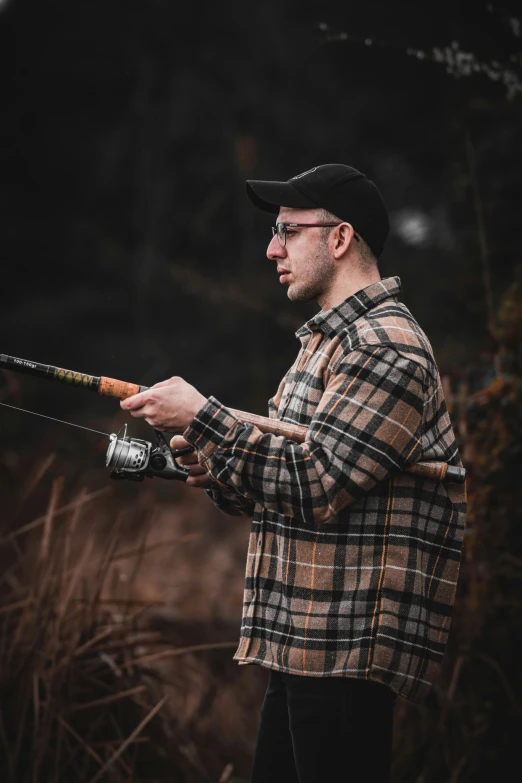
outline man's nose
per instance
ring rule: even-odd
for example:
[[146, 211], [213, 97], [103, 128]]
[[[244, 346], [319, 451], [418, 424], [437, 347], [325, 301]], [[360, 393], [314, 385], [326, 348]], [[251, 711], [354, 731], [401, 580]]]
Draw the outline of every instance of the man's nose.
[[285, 247], [281, 247], [277, 235], [274, 235], [271, 241], [268, 246], [266, 255], [268, 259], [272, 260], [276, 260], [280, 258], [285, 258], [287, 254]]

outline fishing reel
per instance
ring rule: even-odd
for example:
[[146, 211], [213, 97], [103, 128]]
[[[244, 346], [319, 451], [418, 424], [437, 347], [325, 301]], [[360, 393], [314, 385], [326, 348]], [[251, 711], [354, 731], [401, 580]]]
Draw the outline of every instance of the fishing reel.
[[106, 456], [106, 466], [112, 468], [111, 478], [117, 480], [127, 479], [134, 481], [143, 481], [145, 477], [158, 477], [170, 480], [178, 480], [185, 481], [189, 473], [189, 469], [179, 465], [174, 458], [194, 450], [190, 446], [175, 452], [171, 450], [162, 432], [155, 430], [157, 444], [155, 448], [150, 441], [127, 437], [127, 425], [125, 424], [118, 433], [110, 435], [110, 443]]

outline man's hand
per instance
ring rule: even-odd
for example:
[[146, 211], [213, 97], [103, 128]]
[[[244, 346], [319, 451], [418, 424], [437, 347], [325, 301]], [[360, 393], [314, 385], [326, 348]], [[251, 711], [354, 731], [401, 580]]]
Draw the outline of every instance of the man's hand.
[[[189, 475], [186, 480], [186, 485], [204, 489], [209, 487], [211, 483], [211, 479], [197, 460], [197, 451], [193, 452], [176, 457], [176, 461], [181, 465], [189, 467], [190, 471]], [[181, 435], [175, 435], [170, 442], [170, 448], [174, 451], [180, 450], [190, 445]]]
[[182, 433], [190, 423], [196, 414], [205, 403], [207, 399], [192, 386], [180, 377], [173, 377], [168, 380], [156, 384], [148, 390], [132, 396], [120, 402], [121, 408], [130, 412], [133, 417], [143, 418], [152, 426], [158, 430], [175, 433]]

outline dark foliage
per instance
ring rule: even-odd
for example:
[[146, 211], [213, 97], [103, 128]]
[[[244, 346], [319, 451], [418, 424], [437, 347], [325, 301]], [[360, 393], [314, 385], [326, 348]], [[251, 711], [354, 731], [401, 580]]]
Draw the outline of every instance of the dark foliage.
[[[368, 173], [378, 184], [389, 207], [392, 231], [380, 264], [382, 276], [400, 275], [406, 302], [432, 340], [469, 477], [469, 523], [458, 600], [444, 673], [425, 705], [402, 705], [397, 714], [394, 783], [479, 783], [511, 774], [521, 725], [522, 691], [517, 655], [520, 639], [520, 514], [522, 310], [518, 196], [521, 159], [521, 29], [517, 3], [381, 3], [295, 3], [180, 5], [163, 0], [78, 3], [0, 0], [0, 50], [4, 64], [0, 199], [2, 220], [0, 314], [3, 352], [149, 385], [175, 373], [232, 407], [265, 414], [267, 401], [296, 354], [293, 332], [315, 309], [288, 303], [264, 254], [271, 220], [246, 202], [245, 178], [285, 178], [323, 162], [344, 161]], [[226, 780], [247, 775], [263, 683], [251, 672], [238, 674], [225, 646], [237, 637], [246, 528], [231, 527], [192, 494], [171, 486], [116, 487], [94, 499], [91, 515], [73, 532], [78, 485], [107, 489], [102, 464], [106, 444], [91, 434], [0, 408], [1, 579], [0, 624], [0, 775], [11, 783], [92, 780], [114, 755], [106, 780]], [[123, 416], [110, 417], [109, 401], [5, 373], [0, 390], [1, 400], [107, 432], [119, 429]], [[184, 543], [174, 571], [160, 546], [143, 566], [140, 534], [153, 509], [168, 510], [166, 526], [197, 538]], [[120, 596], [121, 554], [137, 548], [132, 589]], [[71, 517], [56, 510], [60, 478]], [[192, 650], [164, 660], [164, 651]], [[42, 517], [53, 476], [51, 506]], [[148, 717], [134, 742], [124, 743]], [[163, 609], [154, 603], [166, 589]]]

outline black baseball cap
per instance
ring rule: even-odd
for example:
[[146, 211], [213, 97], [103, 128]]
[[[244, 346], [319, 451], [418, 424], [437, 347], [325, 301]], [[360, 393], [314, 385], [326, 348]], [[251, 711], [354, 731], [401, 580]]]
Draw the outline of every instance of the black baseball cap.
[[285, 182], [254, 180], [247, 180], [246, 185], [247, 193], [252, 202], [259, 208], [270, 213], [277, 214], [281, 206], [292, 208], [309, 209], [323, 208], [344, 221], [349, 222], [371, 248], [376, 257], [380, 255], [389, 232], [389, 220], [387, 210], [381, 195], [375, 184], [364, 174], [352, 167], [342, 164], [324, 164], [297, 175]]

